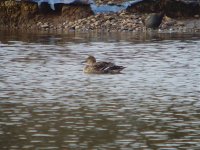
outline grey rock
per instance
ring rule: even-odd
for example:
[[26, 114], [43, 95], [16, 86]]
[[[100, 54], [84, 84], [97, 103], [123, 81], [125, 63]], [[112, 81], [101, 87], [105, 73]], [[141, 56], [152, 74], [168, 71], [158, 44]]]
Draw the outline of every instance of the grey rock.
[[164, 16], [164, 12], [160, 12], [162, 13], [153, 13], [148, 16], [143, 22], [145, 24], [146, 28], [150, 28], [154, 29], [158, 28], [161, 23]]

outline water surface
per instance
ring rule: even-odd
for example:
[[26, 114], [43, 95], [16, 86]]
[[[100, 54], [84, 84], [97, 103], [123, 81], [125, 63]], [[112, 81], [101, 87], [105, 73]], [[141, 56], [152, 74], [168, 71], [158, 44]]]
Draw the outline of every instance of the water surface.
[[[11, 33], [1, 31], [0, 40], [0, 145], [1, 149], [19, 150], [26, 149], [100, 149], [174, 149], [200, 149], [200, 83], [200, 36], [188, 34], [154, 34], [114, 33], [80, 34], [76, 33], [62, 34], [41, 34]], [[122, 74], [114, 75], [87, 75], [82, 72], [83, 64], [81, 63], [89, 54], [97, 56], [97, 60], [110, 61], [127, 67]]]

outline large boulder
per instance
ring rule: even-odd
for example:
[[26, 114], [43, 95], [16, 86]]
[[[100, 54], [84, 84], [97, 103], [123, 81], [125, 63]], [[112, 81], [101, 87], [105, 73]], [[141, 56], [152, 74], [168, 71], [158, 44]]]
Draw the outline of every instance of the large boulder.
[[1, 0], [0, 3], [0, 27], [13, 28], [23, 28], [21, 29], [32, 28], [37, 27], [38, 22], [42, 23], [47, 23], [52, 25], [56, 27], [56, 26], [60, 25], [64, 21], [69, 20], [67, 21], [72, 21], [88, 17], [89, 16], [93, 15], [93, 13], [89, 5], [77, 4], [72, 4], [68, 5], [62, 4], [56, 4], [55, 6], [55, 10], [51, 9], [48, 3], [42, 3], [40, 7], [39, 8], [37, 3], [36, 3], [24, 0], [20, 1], [10, 0]]
[[174, 18], [184, 18], [193, 17], [196, 15], [200, 15], [200, 1], [194, 0], [151, 0], [145, 1], [146, 0], [142, 1], [133, 6], [128, 7], [127, 10], [129, 12], [133, 12], [131, 13], [138, 12], [143, 13], [160, 12], [164, 10], [167, 16]]
[[62, 10], [62, 14], [63, 18], [65, 18], [67, 20], [72, 21], [80, 19], [86, 18], [94, 14], [89, 5], [77, 5], [73, 4], [75, 5], [63, 5]]
[[20, 3], [13, 0], [4, 0], [0, 2], [0, 26], [15, 27], [19, 25], [17, 24], [25, 24], [31, 19], [38, 13], [38, 9], [37, 4], [33, 3], [29, 3], [25, 2]]

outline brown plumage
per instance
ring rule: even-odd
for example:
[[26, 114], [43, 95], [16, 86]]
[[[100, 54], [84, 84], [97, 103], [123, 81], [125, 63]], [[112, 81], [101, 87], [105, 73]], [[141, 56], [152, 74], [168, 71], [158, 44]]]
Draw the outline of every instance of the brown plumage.
[[120, 66], [118, 66], [110, 62], [96, 62], [96, 60], [94, 56], [88, 56], [88, 57], [85, 62], [86, 62], [86, 66], [85, 66], [83, 71], [85, 72], [83, 73], [99, 74], [112, 74], [121, 73], [119, 72], [125, 68], [126, 67]]

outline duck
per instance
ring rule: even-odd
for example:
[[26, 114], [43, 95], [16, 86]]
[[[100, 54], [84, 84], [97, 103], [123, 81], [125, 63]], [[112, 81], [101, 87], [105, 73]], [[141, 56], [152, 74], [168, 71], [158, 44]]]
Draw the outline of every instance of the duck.
[[163, 12], [159, 12], [161, 13], [152, 13], [145, 19], [143, 19], [143, 22], [146, 27], [146, 28], [157, 29], [160, 25], [162, 23], [162, 19], [163, 19], [165, 13]]
[[93, 56], [89, 55], [85, 61], [84, 61], [86, 64], [83, 70], [84, 73], [91, 74], [117, 74], [121, 73], [121, 72], [125, 67], [126, 69], [126, 67], [115, 65], [114, 63], [101, 61], [102, 62], [96, 62], [96, 58]]

